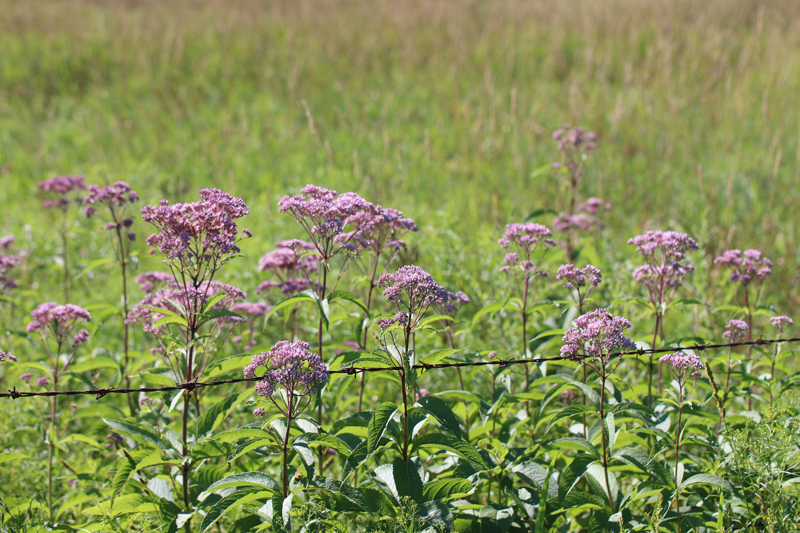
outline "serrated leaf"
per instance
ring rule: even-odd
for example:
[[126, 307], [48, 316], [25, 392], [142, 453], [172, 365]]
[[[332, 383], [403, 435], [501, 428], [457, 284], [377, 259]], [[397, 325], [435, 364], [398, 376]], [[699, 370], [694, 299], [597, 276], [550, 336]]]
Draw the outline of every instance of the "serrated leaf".
[[400, 497], [409, 497], [418, 503], [423, 503], [423, 484], [416, 467], [412, 461], [403, 461], [401, 457], [396, 457], [392, 464], [392, 472], [395, 485], [397, 492]]
[[207, 531], [232, 508], [265, 497], [266, 493], [256, 488], [239, 489], [232, 494], [221, 499], [208, 511], [201, 524], [200, 528], [203, 533]]
[[685, 480], [681, 485], [681, 490], [693, 484], [710, 484], [719, 487], [728, 492], [733, 492], [733, 487], [731, 483], [724, 479], [718, 476], [709, 474], [696, 474]]
[[427, 450], [432, 449], [449, 451], [455, 453], [465, 459], [481, 466], [485, 468], [489, 468], [474, 446], [466, 442], [451, 435], [431, 433], [417, 438], [413, 443], [414, 447]]
[[473, 483], [467, 479], [455, 478], [444, 478], [435, 480], [424, 485], [423, 490], [423, 497], [425, 501], [436, 500], [446, 501], [451, 498], [458, 497], [462, 497], [470, 493], [474, 488]]
[[128, 455], [124, 454], [117, 464], [117, 470], [112, 482], [112, 505], [116, 497], [122, 490], [130, 478], [136, 467], [135, 461]]
[[459, 420], [445, 401], [438, 397], [432, 396], [418, 398], [417, 402], [424, 410], [435, 418], [443, 429], [454, 434], [458, 438], [463, 438], [463, 431]]
[[113, 429], [117, 431], [125, 433], [138, 442], [154, 445], [161, 448], [165, 447], [165, 443], [153, 432], [147, 428], [138, 424], [121, 420], [107, 419], [103, 417], [103, 421]]
[[386, 430], [391, 419], [398, 408], [393, 402], [386, 402], [379, 406], [369, 423], [368, 430], [367, 449], [367, 453], [371, 454], [376, 450], [381, 439]]
[[565, 418], [569, 418], [577, 415], [581, 415], [587, 413], [595, 413], [595, 409], [593, 407], [581, 404], [574, 404], [563, 409], [556, 414], [550, 421], [545, 429], [545, 433], [549, 432], [553, 425]]
[[243, 487], [257, 487], [261, 490], [267, 490], [275, 492], [280, 491], [280, 484], [276, 482], [272, 477], [260, 472], [245, 472], [230, 475], [211, 484], [203, 493], [199, 499], [204, 499], [203, 495], [207, 495], [215, 491], [226, 488]]
[[235, 405], [241, 393], [235, 392], [228, 395], [222, 400], [203, 413], [197, 423], [196, 432], [198, 436], [203, 436], [211, 432], [218, 417], [223, 416]]

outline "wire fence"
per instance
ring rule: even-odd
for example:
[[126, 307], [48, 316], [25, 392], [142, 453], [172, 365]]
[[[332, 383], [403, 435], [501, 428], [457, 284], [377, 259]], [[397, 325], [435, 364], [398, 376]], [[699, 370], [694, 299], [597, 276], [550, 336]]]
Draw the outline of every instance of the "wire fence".
[[[261, 381], [262, 377], [255, 377], [201, 382], [189, 382], [172, 386], [160, 387], [125, 388], [108, 387], [83, 390], [27, 392], [17, 391], [15, 387], [5, 393], [0, 393], [0, 398], [14, 398], [95, 395], [95, 399], [99, 399], [109, 394], [121, 394], [176, 391], [185, 390], [190, 392], [201, 388], [240, 383]], [[800, 337], [780, 339], [760, 339], [734, 343], [714, 344], [710, 343], [676, 347], [652, 349], [641, 349], [608, 353], [607, 357], [621, 357], [627, 355], [638, 355], [669, 353], [687, 350], [701, 351], [750, 346], [762, 346], [786, 343], [800, 342]], [[550, 357], [514, 359], [494, 358], [482, 361], [431, 364], [427, 363], [414, 364], [412, 368], [420, 370], [486, 366], [497, 366], [502, 367], [520, 364], [535, 364], [554, 361], [581, 361], [592, 357], [585, 355], [568, 359], [560, 356]], [[360, 367], [350, 366], [346, 368], [329, 371], [329, 374], [353, 374], [404, 370], [402, 366]]]

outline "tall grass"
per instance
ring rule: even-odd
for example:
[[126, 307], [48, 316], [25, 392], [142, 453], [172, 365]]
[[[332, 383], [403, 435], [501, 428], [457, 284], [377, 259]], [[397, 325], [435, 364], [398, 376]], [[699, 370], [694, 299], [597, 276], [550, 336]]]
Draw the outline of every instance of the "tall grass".
[[[34, 206], [35, 181], [58, 174], [84, 173], [93, 181], [126, 179], [151, 202], [163, 194], [176, 199], [211, 183], [274, 208], [278, 195], [311, 181], [357, 191], [369, 199], [408, 209], [426, 225], [443, 226], [480, 246], [492, 246], [500, 225], [541, 208], [556, 208], [557, 182], [542, 168], [556, 158], [550, 132], [566, 119], [599, 133], [600, 147], [588, 177], [590, 191], [616, 204], [606, 220], [620, 246], [635, 228], [681, 226], [705, 246], [707, 262], [728, 246], [759, 246], [768, 256], [786, 258], [775, 272], [787, 303], [796, 303], [800, 195], [792, 194], [800, 174], [800, 10], [793, 1], [760, 2], [739, 0], [646, 2], [624, 0], [559, 2], [311, 1], [139, 1], [95, 2], [70, 0], [0, 1], [0, 201], [10, 228], [22, 227]], [[287, 234], [280, 223], [258, 233], [268, 239]]]

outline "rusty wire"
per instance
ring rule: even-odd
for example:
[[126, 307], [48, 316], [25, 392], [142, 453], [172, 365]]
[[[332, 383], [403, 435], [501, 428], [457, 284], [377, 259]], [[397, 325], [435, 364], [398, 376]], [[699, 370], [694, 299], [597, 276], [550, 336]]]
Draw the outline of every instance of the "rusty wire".
[[[0, 398], [12, 398], [94, 395], [97, 400], [108, 394], [121, 394], [176, 391], [183, 390], [190, 392], [202, 388], [230, 384], [260, 381], [261, 377], [239, 378], [206, 382], [191, 382], [163, 387], [121, 388], [110, 387], [104, 388], [96, 387], [91, 390], [82, 390], [27, 392], [17, 391], [15, 387], [6, 393], [0, 393]], [[715, 344], [710, 343], [668, 348], [642, 349], [610, 353], [607, 357], [619, 357], [627, 355], [638, 355], [667, 353], [685, 350], [713, 350], [746, 346], [761, 346], [783, 343], [800, 342], [800, 337], [781, 339], [759, 339], [735, 343]], [[509, 365], [524, 364], [535, 364], [553, 361], [574, 361], [579, 362], [591, 356], [582, 356], [570, 359], [558, 356], [550, 357], [519, 359], [509, 359], [495, 358], [483, 361], [432, 364], [426, 363], [415, 364], [412, 368], [422, 370], [485, 366], [498, 366], [502, 368]], [[366, 373], [388, 371], [400, 371], [404, 368], [400, 366], [388, 367], [351, 367], [328, 371], [331, 374], [340, 374], [355, 375], [359, 373]]]

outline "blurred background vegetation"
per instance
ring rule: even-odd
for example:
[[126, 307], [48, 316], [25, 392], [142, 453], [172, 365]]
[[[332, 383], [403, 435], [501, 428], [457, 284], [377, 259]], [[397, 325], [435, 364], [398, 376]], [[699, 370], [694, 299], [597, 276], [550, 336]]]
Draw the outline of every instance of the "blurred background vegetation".
[[[794, 1], [713, 0], [705, 1], [537, 1], [209, 0], [129, 1], [41, 0], [30, 2], [0, 0], [0, 201], [6, 233], [28, 234], [37, 254], [56, 256], [57, 238], [41, 208], [36, 182], [56, 175], [81, 174], [91, 183], [127, 180], [146, 202], [192, 200], [200, 187], [216, 186], [246, 199], [252, 210], [247, 223], [257, 235], [243, 250], [248, 260], [236, 263], [244, 278], [275, 239], [299, 235], [290, 218], [277, 213], [277, 199], [307, 183], [357, 192], [372, 201], [404, 210], [424, 231], [412, 239], [425, 267], [450, 282], [486, 282], [495, 276], [500, 251], [495, 244], [503, 226], [539, 210], [558, 209], [558, 183], [548, 166], [559, 157], [550, 133], [566, 121], [598, 133], [599, 149], [590, 162], [585, 192], [615, 204], [605, 216], [609, 252], [618, 258], [635, 256], [626, 239], [646, 229], [680, 229], [697, 238], [703, 249], [700, 271], [727, 247], [760, 248], [777, 263], [768, 287], [771, 303], [795, 305], [798, 295], [800, 144], [800, 6]], [[81, 239], [80, 233], [97, 229], [75, 212], [75, 244], [86, 261], [103, 254], [104, 239]], [[37, 273], [36, 287], [56, 287], [59, 267], [55, 263]], [[710, 285], [724, 274], [713, 268]]]

